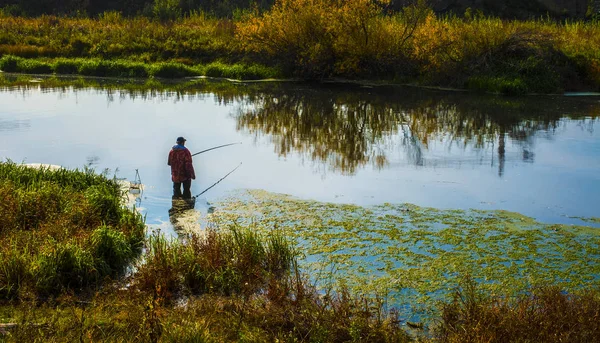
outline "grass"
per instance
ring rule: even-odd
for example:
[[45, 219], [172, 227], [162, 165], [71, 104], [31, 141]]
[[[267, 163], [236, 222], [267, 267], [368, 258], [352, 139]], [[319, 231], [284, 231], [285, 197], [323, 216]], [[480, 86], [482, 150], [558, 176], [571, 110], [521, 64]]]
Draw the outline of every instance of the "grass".
[[0, 66], [1, 70], [31, 73], [73, 73], [98, 76], [137, 77], [180, 77], [201, 75], [239, 79], [260, 79], [276, 77], [299, 77], [307, 79], [320, 79], [334, 77], [378, 80], [460, 88], [511, 94], [536, 93], [554, 93], [563, 91], [600, 89], [600, 26], [597, 21], [577, 21], [561, 22], [544, 19], [523, 21], [505, 20], [477, 15], [463, 17], [438, 17], [420, 2], [397, 13], [383, 13], [381, 8], [369, 1], [357, 0], [334, 2], [323, 0], [281, 0], [271, 9], [261, 13], [249, 12], [235, 19], [215, 19], [202, 14], [191, 14], [183, 18], [162, 22], [142, 17], [126, 18], [119, 15], [105, 15], [97, 19], [44, 16], [37, 18], [26, 18], [0, 15], [0, 56], [18, 56], [28, 60], [6, 59]]
[[441, 324], [436, 330], [436, 341], [441, 342], [585, 342], [597, 341], [600, 336], [600, 323], [598, 319], [600, 312], [600, 298], [598, 290], [590, 290], [576, 294], [564, 293], [560, 288], [549, 286], [534, 289], [515, 298], [500, 296], [491, 296], [481, 292], [473, 280], [467, 278], [456, 291], [453, 301], [443, 304], [441, 308]]
[[118, 277], [139, 252], [144, 234], [144, 225], [141, 215], [122, 206], [121, 190], [115, 182], [88, 169], [81, 171], [34, 169], [8, 162], [0, 163], [0, 193], [4, 198], [1, 206], [0, 227], [0, 266], [0, 300], [35, 299], [58, 295], [64, 292], [83, 293], [101, 285], [105, 277]]
[[236, 64], [230, 65], [218, 62], [202, 65], [190, 66], [182, 63], [172, 62], [141, 63], [122, 60], [83, 59], [85, 58], [28, 59], [11, 55], [6, 55], [0, 58], [0, 69], [6, 72], [36, 74], [74, 74], [87, 76], [127, 78], [143, 78], [152, 77], [172, 79], [205, 75], [219, 78], [223, 77], [243, 80], [275, 78], [280, 75], [276, 69], [257, 65]]
[[[8, 161], [0, 164], [0, 273], [0, 322], [12, 324], [0, 332], [0, 340], [8, 342], [32, 341], [70, 342], [74, 341], [225, 342], [409, 342], [415, 340], [402, 327], [401, 313], [387, 307], [385, 298], [356, 294], [343, 286], [317, 287], [313, 276], [304, 275], [298, 266], [298, 252], [284, 230], [235, 224], [209, 229], [202, 235], [189, 234], [172, 241], [156, 233], [145, 237], [142, 218], [133, 210], [122, 207], [119, 190], [113, 181], [88, 169], [82, 171], [31, 169]], [[574, 293], [565, 293], [553, 286], [523, 291], [517, 298], [487, 295], [468, 277], [456, 291], [454, 299], [439, 305], [440, 321], [430, 336], [421, 336], [420, 341], [448, 342], [561, 341], [584, 342], [597, 340], [600, 336], [597, 318], [600, 312], [600, 293], [592, 288]], [[123, 267], [133, 264], [132, 273], [123, 274]]]
[[[0, 210], [0, 323], [11, 323], [10, 328], [0, 330], [0, 340], [9, 342], [28, 341], [68, 342], [73, 340], [170, 342], [175, 341], [346, 341], [350, 339], [383, 342], [407, 342], [409, 338], [392, 315], [373, 311], [369, 299], [352, 298], [349, 294], [329, 291], [326, 298], [303, 278], [295, 263], [296, 254], [290, 242], [276, 230], [266, 237], [251, 229], [235, 226], [207, 231], [205, 235], [189, 235], [177, 240], [169, 240], [159, 235], [144, 236], [144, 221], [134, 209], [123, 208], [120, 190], [114, 181], [89, 169], [81, 171], [33, 169], [7, 161], [0, 164]], [[133, 271], [125, 276], [123, 268], [134, 265]]]
[[160, 288], [162, 297], [168, 299], [177, 295], [186, 294], [190, 295], [213, 294], [228, 296], [235, 294], [251, 295], [265, 289], [272, 280], [282, 278], [291, 268], [295, 255], [291, 246], [279, 233], [274, 232], [268, 237], [263, 237], [251, 230], [232, 227], [230, 229], [217, 231], [209, 229], [203, 238], [193, 234], [186, 238], [184, 245], [177, 241], [169, 241], [161, 236], [153, 236], [149, 238], [148, 245], [147, 261], [139, 267], [136, 277], [137, 284], [140, 289], [148, 291]]

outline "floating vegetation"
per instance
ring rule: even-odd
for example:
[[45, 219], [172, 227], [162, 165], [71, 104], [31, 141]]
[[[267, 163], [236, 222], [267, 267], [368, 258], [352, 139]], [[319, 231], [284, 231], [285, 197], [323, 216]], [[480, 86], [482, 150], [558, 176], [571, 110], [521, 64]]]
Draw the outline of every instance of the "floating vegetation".
[[593, 223], [600, 223], [600, 218], [598, 217], [577, 217], [577, 218], [582, 220], [586, 222]]
[[301, 200], [289, 196], [253, 190], [235, 194], [218, 204], [211, 220], [221, 224], [233, 222], [243, 225], [251, 223], [262, 230], [280, 229], [293, 239], [304, 254], [301, 265], [313, 275], [321, 275], [322, 279], [345, 285], [360, 293], [384, 295], [396, 303], [423, 305], [421, 311], [432, 305], [432, 300], [445, 299], [464, 275], [469, 275], [491, 294], [508, 294], [522, 292], [532, 286], [548, 284], [556, 285], [568, 291], [577, 291], [586, 286], [600, 284], [600, 230], [589, 227], [541, 223], [520, 214], [506, 211], [446, 210], [421, 207], [409, 204], [385, 204], [369, 207]]

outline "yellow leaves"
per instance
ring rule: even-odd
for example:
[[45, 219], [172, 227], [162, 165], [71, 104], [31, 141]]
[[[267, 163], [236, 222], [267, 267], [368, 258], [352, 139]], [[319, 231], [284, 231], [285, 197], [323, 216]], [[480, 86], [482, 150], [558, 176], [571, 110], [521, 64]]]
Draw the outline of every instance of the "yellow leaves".
[[333, 60], [338, 74], [353, 74], [363, 68], [362, 63], [367, 56], [379, 55], [378, 49], [387, 49], [385, 39], [393, 37], [383, 24], [387, 20], [381, 20], [381, 5], [369, 0], [332, 1], [328, 0], [282, 0], [277, 2], [270, 11], [261, 16], [255, 16], [239, 24], [237, 35], [245, 44], [248, 50], [267, 53], [282, 59], [284, 63], [291, 63], [316, 73], [329, 73]]

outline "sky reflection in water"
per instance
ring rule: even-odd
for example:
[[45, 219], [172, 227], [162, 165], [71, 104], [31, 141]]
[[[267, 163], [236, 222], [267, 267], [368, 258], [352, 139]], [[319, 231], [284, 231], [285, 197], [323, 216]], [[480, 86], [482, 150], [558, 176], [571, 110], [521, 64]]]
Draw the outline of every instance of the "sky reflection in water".
[[262, 189], [320, 201], [365, 205], [405, 202], [440, 208], [502, 209], [519, 212], [545, 222], [560, 223], [583, 223], [574, 217], [600, 217], [600, 135], [597, 131], [600, 102], [597, 97], [566, 98], [562, 97], [515, 98], [447, 93], [402, 88], [376, 89], [305, 85], [230, 86], [213, 90], [205, 88], [196, 94], [156, 92], [137, 93], [98, 89], [44, 89], [34, 86], [0, 90], [0, 157], [18, 162], [56, 164], [71, 168], [91, 165], [98, 170], [118, 168], [118, 176], [133, 179], [137, 168], [146, 187], [141, 204], [146, 210], [148, 224], [168, 223], [171, 186], [166, 157], [177, 136], [185, 136], [191, 152], [234, 141], [242, 144], [209, 152], [195, 158], [196, 180], [191, 191], [196, 195], [242, 162], [241, 167], [203, 197], [210, 202], [240, 188]]

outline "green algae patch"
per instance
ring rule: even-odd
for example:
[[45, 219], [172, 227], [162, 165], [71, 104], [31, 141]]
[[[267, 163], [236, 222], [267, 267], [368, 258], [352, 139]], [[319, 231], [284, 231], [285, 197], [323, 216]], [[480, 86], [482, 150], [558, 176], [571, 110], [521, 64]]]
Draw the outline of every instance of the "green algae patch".
[[301, 266], [319, 282], [343, 284], [360, 293], [383, 295], [397, 303], [427, 307], [449, 295], [464, 276], [469, 275], [492, 294], [518, 293], [538, 285], [555, 284], [568, 291], [577, 291], [592, 285], [600, 285], [600, 229], [557, 224], [543, 224], [521, 214], [506, 211], [446, 210], [420, 207], [410, 204], [385, 204], [368, 207], [303, 200], [259, 190], [249, 190], [236, 193], [220, 202], [209, 220], [219, 224], [235, 222], [239, 225], [251, 225], [258, 230], [282, 230], [293, 239], [302, 253]]
[[595, 223], [600, 223], [600, 217], [580, 217], [578, 218], [586, 222]]

